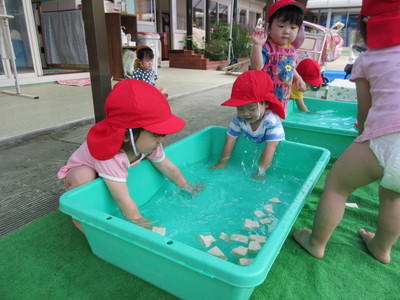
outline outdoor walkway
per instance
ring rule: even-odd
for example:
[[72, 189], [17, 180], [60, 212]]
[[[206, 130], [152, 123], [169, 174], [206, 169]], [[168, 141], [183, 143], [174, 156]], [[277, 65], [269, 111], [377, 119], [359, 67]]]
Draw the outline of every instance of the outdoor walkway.
[[[0, 131], [0, 145], [15, 143], [30, 137], [63, 128], [71, 127], [71, 124], [85, 124], [93, 122], [94, 115], [93, 110], [91, 86], [85, 86], [81, 87], [60, 85], [56, 83], [47, 83], [35, 85], [22, 86], [22, 92], [25, 94], [40, 96], [40, 100], [34, 100], [0, 93], [0, 118], [1, 122]], [[159, 69], [159, 79], [156, 85], [167, 87], [171, 101], [177, 98], [195, 93], [223, 85], [232, 83], [236, 77], [231, 75], [226, 75], [222, 72], [170, 68], [163, 62], [163, 67]]]

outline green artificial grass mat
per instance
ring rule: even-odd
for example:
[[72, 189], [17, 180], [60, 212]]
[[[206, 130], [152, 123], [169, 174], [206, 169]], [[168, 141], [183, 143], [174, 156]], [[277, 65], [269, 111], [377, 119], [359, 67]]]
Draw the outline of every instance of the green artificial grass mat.
[[[175, 297], [140, 279], [100, 259], [93, 255], [84, 236], [75, 229], [69, 217], [57, 211], [26, 226], [0, 240], [0, 300], [19, 299], [82, 299], [141, 299], [145, 300], [160, 299], [175, 299]], [[400, 299], [400, 242], [397, 242], [392, 251], [392, 262], [384, 266], [369, 255], [357, 232], [361, 226], [373, 231], [377, 214], [378, 204], [377, 195], [378, 183], [373, 183], [354, 192], [347, 201], [358, 203], [359, 209], [347, 207], [344, 218], [332, 236], [324, 259], [313, 258], [295, 243], [291, 236], [288, 237], [265, 281], [253, 291], [252, 299]], [[325, 171], [306, 203], [293, 229], [311, 226], [319, 198], [323, 190], [323, 185], [327, 171]]]

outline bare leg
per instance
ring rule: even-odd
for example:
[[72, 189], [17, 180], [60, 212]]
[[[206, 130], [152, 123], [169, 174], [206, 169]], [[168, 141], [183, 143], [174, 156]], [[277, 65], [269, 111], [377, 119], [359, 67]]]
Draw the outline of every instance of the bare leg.
[[363, 186], [382, 177], [384, 173], [375, 156], [369, 147], [368, 142], [363, 143], [353, 143], [342, 155], [335, 163], [327, 179], [324, 192], [320, 201], [314, 220], [313, 230], [305, 229], [301, 229], [295, 232], [293, 236], [296, 241], [312, 255], [321, 259], [324, 255], [326, 245], [332, 233], [343, 217], [345, 207], [345, 203], [349, 194], [353, 192], [357, 187]]
[[[65, 178], [65, 183], [67, 190], [71, 190], [72, 189], [96, 179], [97, 174], [96, 173], [92, 168], [85, 166], [80, 166], [71, 169]], [[83, 232], [81, 224], [76, 220], [72, 218], [72, 221], [77, 228], [82, 232]]]
[[366, 231], [365, 229], [361, 228], [359, 232], [369, 251], [376, 259], [383, 263], [390, 263], [390, 254], [392, 246], [397, 240], [400, 235], [400, 194], [396, 192], [380, 187], [380, 204], [378, 221], [376, 233]]
[[305, 104], [303, 99], [295, 99], [297, 107], [302, 111], [305, 112], [310, 112], [308, 108]]

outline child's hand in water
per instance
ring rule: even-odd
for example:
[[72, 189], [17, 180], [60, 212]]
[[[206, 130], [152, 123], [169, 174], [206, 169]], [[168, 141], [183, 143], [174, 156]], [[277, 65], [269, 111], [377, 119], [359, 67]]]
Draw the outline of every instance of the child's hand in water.
[[214, 165], [209, 167], [209, 169], [221, 169], [225, 168], [225, 167], [227, 163], [230, 158], [230, 156], [225, 156], [227, 157], [222, 157], [218, 163]]
[[267, 41], [268, 35], [267, 33], [268, 29], [268, 25], [267, 23], [265, 30], [261, 29], [257, 29], [253, 32], [251, 33], [251, 37], [254, 45], [258, 45], [261, 46]]
[[182, 189], [191, 194], [192, 194], [193, 197], [197, 196], [200, 191], [204, 189], [204, 184], [201, 183], [197, 185], [192, 185], [189, 183]]
[[266, 179], [266, 172], [267, 168], [264, 168], [259, 166], [257, 170], [253, 173], [252, 178], [258, 180], [262, 180]]
[[226, 163], [224, 162], [220, 162], [215, 165], [209, 167], [209, 169], [221, 169], [225, 168]]
[[138, 217], [140, 218], [135, 218], [129, 219], [131, 222], [137, 225], [147, 229], [152, 229], [152, 226], [148, 224], [152, 223], [151, 222], [149, 219], [142, 217]]

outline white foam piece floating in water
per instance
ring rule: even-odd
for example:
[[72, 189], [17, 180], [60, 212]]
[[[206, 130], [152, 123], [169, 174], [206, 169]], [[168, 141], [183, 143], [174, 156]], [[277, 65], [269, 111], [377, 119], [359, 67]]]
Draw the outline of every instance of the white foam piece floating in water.
[[254, 213], [258, 218], [261, 218], [266, 216], [266, 214], [260, 210], [255, 210]]
[[344, 204], [348, 207], [354, 208], [358, 208], [358, 207], [357, 203], [346, 203]]
[[265, 224], [270, 224], [274, 221], [270, 218], [262, 218], [264, 219], [260, 219], [260, 223]]
[[281, 203], [280, 199], [279, 199], [275, 197], [274, 197], [270, 199], [269, 198], [268, 202], [273, 203]]
[[230, 238], [233, 242], [234, 241], [245, 243], [247, 244], [249, 239], [247, 236], [239, 234], [232, 234]]
[[260, 227], [259, 223], [256, 221], [249, 219], [246, 218], [244, 221], [244, 226], [243, 224], [244, 229], [249, 230], [253, 230]]
[[229, 235], [223, 232], [222, 231], [219, 237], [221, 239], [227, 242], [231, 241], [230, 240], [230, 239]]
[[250, 241], [249, 245], [248, 246], [248, 251], [251, 252], [256, 252], [260, 251], [262, 247], [261, 248], [261, 244], [257, 241]]
[[267, 205], [263, 205], [265, 206], [263, 207], [266, 212], [270, 214], [273, 214], [274, 213], [273, 206], [272, 204], [265, 204]]
[[239, 264], [243, 266], [245, 266], [249, 265], [253, 263], [254, 259], [246, 258], [240, 258], [239, 260]]
[[213, 247], [207, 251], [208, 253], [225, 260], [227, 260], [227, 258], [222, 251], [223, 250], [221, 250], [216, 246]]
[[251, 235], [249, 236], [251, 241], [256, 241], [260, 243], [265, 243], [267, 239], [265, 236], [257, 235]]
[[158, 227], [154, 226], [152, 227], [152, 231], [161, 235], [165, 236], [166, 232], [166, 228], [162, 227]]
[[199, 239], [200, 241], [203, 245], [203, 246], [207, 248], [213, 244], [216, 240], [212, 235], [199, 235]]
[[239, 247], [234, 248], [232, 251], [233, 254], [238, 256], [242, 256], [242, 257], [247, 255], [248, 251], [248, 248], [247, 248], [243, 246], [239, 246]]

